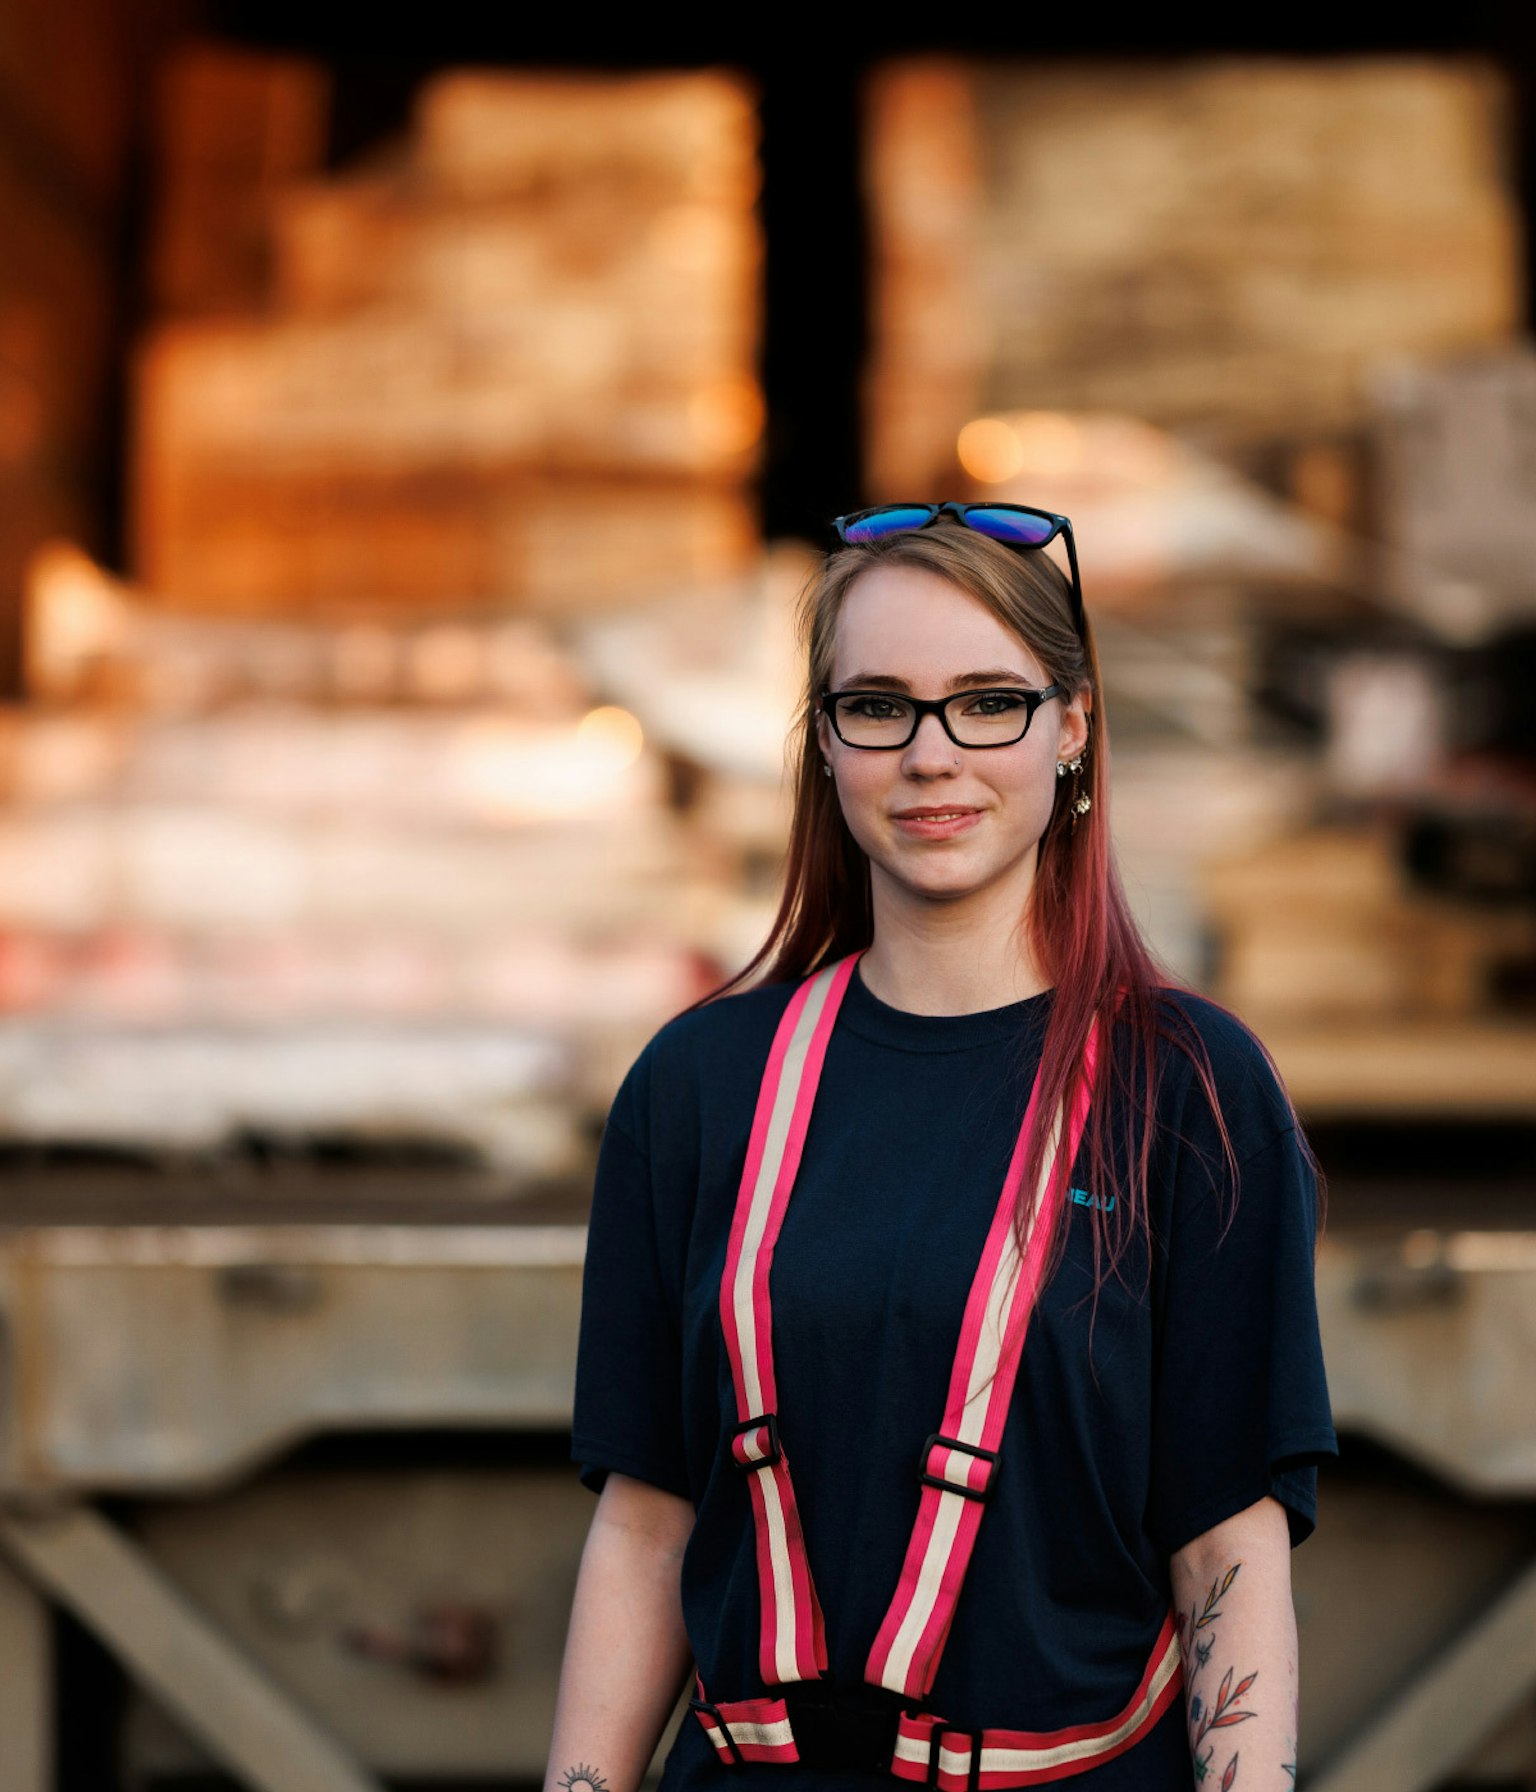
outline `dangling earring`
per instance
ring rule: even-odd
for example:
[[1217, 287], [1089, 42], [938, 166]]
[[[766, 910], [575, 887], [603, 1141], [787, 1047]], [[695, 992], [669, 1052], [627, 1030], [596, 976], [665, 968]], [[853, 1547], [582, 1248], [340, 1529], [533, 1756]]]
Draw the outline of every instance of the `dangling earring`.
[[1069, 804], [1072, 815], [1071, 827], [1074, 831], [1079, 817], [1087, 813], [1092, 808], [1092, 797], [1081, 790], [1082, 757], [1081, 752], [1070, 761], [1058, 761], [1056, 767], [1058, 778], [1065, 777], [1070, 770], [1073, 777], [1073, 795]]

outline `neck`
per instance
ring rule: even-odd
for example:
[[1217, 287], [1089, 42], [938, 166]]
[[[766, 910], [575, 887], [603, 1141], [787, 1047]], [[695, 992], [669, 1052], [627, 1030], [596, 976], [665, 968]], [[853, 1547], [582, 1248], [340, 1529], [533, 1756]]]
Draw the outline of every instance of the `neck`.
[[1022, 919], [1024, 908], [1017, 885], [1004, 882], [997, 890], [975, 891], [963, 901], [914, 900], [909, 892], [892, 890], [877, 873], [871, 882], [874, 940], [860, 962], [859, 973], [869, 991], [892, 1007], [919, 1014], [954, 1015], [981, 1012], [1024, 1000], [1052, 987], [1033, 953]]

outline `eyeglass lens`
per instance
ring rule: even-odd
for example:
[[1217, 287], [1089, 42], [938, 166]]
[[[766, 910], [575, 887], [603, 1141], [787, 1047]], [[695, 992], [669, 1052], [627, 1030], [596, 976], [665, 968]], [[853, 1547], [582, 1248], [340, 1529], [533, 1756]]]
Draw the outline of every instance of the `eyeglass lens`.
[[[960, 745], [983, 747], [1010, 744], [1024, 737], [1033, 711], [1030, 701], [1022, 695], [1002, 690], [960, 693], [948, 700], [943, 711], [952, 736]], [[848, 745], [871, 747], [903, 746], [914, 733], [914, 705], [900, 696], [877, 693], [856, 694], [832, 697], [837, 732]]]

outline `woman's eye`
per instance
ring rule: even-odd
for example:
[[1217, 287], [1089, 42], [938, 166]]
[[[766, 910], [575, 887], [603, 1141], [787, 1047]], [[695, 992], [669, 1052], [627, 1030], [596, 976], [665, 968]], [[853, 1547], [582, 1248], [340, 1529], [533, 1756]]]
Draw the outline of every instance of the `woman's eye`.
[[845, 713], [870, 719], [890, 719], [903, 713], [902, 706], [892, 700], [876, 696], [867, 696], [846, 701], [843, 706]]
[[1025, 699], [1020, 695], [1002, 691], [991, 691], [978, 694], [965, 708], [965, 714], [985, 716], [1000, 716], [1016, 711], [1025, 706]]

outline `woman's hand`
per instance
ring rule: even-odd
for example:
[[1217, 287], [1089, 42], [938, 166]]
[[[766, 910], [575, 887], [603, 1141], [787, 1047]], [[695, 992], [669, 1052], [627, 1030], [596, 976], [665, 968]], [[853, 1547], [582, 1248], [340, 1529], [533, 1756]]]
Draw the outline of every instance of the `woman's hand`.
[[603, 1487], [582, 1556], [563, 1665], [545, 1792], [636, 1792], [679, 1695], [692, 1662], [681, 1613], [679, 1568], [696, 1517], [690, 1502], [636, 1479], [611, 1472]]
[[1268, 1496], [1188, 1543], [1171, 1559], [1170, 1570], [1183, 1663], [1186, 1704], [1194, 1782], [1204, 1792], [1287, 1792], [1294, 1786], [1297, 1730], [1297, 1644], [1290, 1578], [1290, 1540], [1285, 1510]]

